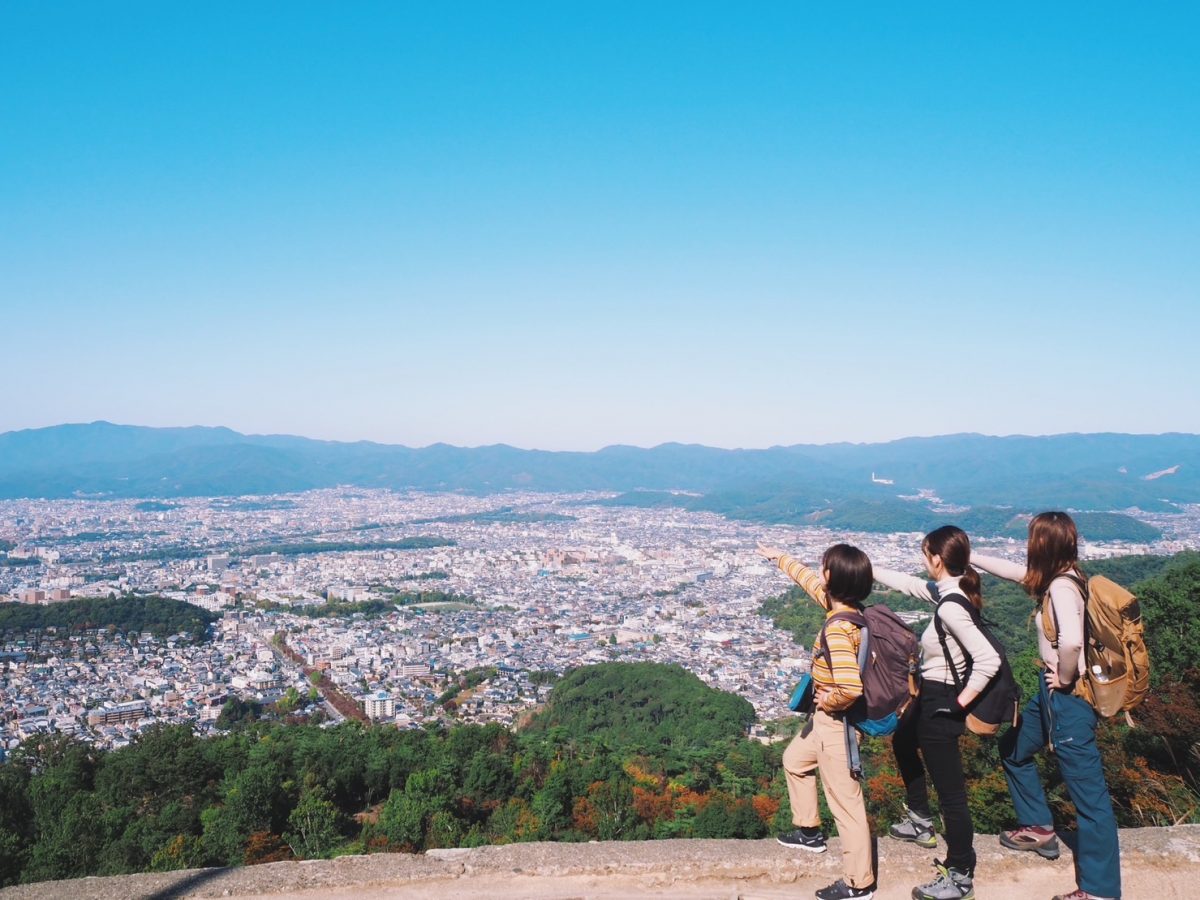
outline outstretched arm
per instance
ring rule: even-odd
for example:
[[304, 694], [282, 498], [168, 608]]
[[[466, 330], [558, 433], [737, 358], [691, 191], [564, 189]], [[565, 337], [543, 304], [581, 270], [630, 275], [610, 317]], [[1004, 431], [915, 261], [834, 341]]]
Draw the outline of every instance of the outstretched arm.
[[970, 559], [970, 564], [975, 567], [995, 576], [1011, 581], [1020, 582], [1025, 578], [1026, 568], [1019, 564], [997, 557], [988, 556], [972, 553]]
[[892, 570], [873, 566], [873, 576], [875, 580], [889, 588], [926, 601], [932, 603], [937, 602], [927, 580]]
[[803, 589], [818, 605], [827, 610], [831, 609], [831, 603], [821, 577], [809, 567], [775, 547], [759, 544], [757, 549], [760, 555], [775, 564]]

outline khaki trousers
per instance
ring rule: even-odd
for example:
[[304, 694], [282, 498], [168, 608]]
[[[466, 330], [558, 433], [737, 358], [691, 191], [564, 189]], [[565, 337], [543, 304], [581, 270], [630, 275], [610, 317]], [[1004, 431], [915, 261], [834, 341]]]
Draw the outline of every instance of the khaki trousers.
[[868, 887], [874, 883], [872, 859], [872, 839], [860, 783], [851, 777], [848, 767], [843, 722], [818, 709], [785, 750], [782, 760], [791, 804], [794, 824], [799, 827], [821, 827], [815, 773], [820, 772], [827, 803], [834, 817], [842, 844], [844, 877], [847, 884], [858, 889]]

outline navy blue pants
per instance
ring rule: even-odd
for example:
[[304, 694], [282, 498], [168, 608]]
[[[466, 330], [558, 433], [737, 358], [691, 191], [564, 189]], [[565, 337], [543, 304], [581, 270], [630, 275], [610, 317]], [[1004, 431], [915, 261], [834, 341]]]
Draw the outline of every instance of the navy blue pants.
[[1117, 898], [1121, 895], [1118, 831], [1095, 734], [1098, 715], [1086, 701], [1061, 691], [1050, 691], [1042, 680], [1039, 691], [1026, 706], [1019, 728], [1010, 730], [1001, 741], [1000, 748], [1004, 768], [1019, 825], [1052, 826], [1053, 821], [1033, 756], [1052, 740], [1064, 782], [1077, 811], [1078, 823], [1078, 847], [1074, 857], [1078, 888], [1101, 897]]

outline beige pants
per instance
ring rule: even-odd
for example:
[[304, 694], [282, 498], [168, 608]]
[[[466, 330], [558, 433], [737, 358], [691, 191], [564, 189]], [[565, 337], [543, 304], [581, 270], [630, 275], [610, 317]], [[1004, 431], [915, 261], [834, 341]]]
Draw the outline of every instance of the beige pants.
[[851, 777], [848, 767], [843, 722], [818, 710], [784, 751], [783, 762], [794, 822], [797, 827], [820, 827], [816, 774], [819, 769], [827, 803], [834, 817], [842, 844], [844, 877], [848, 885], [857, 888], [869, 887], [874, 881], [872, 861], [872, 840], [860, 783]]

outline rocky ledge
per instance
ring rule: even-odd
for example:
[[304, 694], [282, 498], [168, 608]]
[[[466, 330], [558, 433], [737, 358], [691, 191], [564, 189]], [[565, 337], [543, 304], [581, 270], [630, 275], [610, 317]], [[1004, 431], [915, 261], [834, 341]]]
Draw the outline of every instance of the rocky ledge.
[[[612, 900], [631, 897], [731, 900], [804, 897], [839, 876], [840, 849], [836, 838], [824, 855], [784, 847], [773, 841], [690, 840], [575, 844], [536, 843], [430, 851], [422, 855], [380, 854], [315, 861], [280, 863], [233, 869], [207, 869], [39, 883], [0, 890], [0, 900], [174, 900], [178, 898], [335, 898], [339, 900], [381, 900], [385, 898], [446, 898]], [[1200, 825], [1124, 830], [1121, 834], [1124, 900], [1200, 898]], [[978, 862], [976, 892], [978, 900], [1019, 900], [1049, 897], [1074, 887], [1072, 854], [1066, 845], [1061, 859], [1051, 863], [1032, 854], [1004, 851], [992, 835], [977, 839]], [[909, 898], [912, 886], [933, 876], [931, 861], [938, 854], [887, 839], [879, 840], [880, 900]]]

